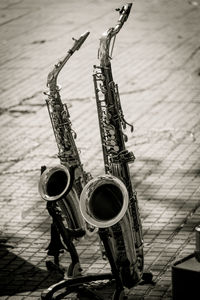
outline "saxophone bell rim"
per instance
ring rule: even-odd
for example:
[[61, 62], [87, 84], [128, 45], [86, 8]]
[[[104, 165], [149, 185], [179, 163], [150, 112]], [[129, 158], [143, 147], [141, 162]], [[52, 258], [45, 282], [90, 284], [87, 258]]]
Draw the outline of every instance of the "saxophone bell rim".
[[[66, 166], [62, 165], [57, 165], [50, 168], [48, 168], [41, 174], [40, 179], [38, 185], [38, 189], [41, 196], [45, 201], [57, 201], [59, 200], [65, 195], [69, 192], [71, 184], [71, 176], [69, 170]], [[67, 180], [66, 184], [60, 193], [59, 193], [55, 195], [49, 195], [47, 191], [47, 187], [49, 180], [56, 172], [63, 172], [65, 175]]]
[[[122, 219], [126, 212], [128, 208], [128, 200], [129, 198], [127, 189], [124, 183], [118, 178], [112, 175], [105, 174], [107, 175], [98, 176], [89, 181], [84, 187], [80, 197], [80, 210], [83, 217], [89, 224], [95, 227], [102, 228], [107, 228], [114, 225], [120, 221]], [[106, 184], [111, 184], [118, 188], [121, 192], [123, 201], [121, 208], [121, 209], [117, 215], [111, 219], [107, 220], [102, 220], [98, 218], [95, 217], [91, 212], [89, 208], [89, 203], [91, 199], [93, 194], [99, 186], [100, 188]]]

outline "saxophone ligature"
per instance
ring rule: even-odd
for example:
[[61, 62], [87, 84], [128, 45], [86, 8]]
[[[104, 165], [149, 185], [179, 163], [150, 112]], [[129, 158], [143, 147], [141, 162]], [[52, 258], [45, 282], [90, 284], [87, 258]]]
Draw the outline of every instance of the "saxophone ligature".
[[[90, 33], [88, 32], [82, 34], [79, 39], [74, 39], [74, 44], [72, 48], [68, 50], [66, 56], [55, 65], [52, 71], [48, 74], [47, 81], [47, 86], [49, 90], [46, 94], [48, 98], [46, 102], [54, 134], [58, 149], [58, 156], [60, 160], [60, 164], [49, 168], [44, 167], [39, 180], [39, 192], [41, 196], [47, 203], [47, 208], [49, 212], [56, 224], [56, 232], [54, 226], [51, 232], [51, 241], [48, 248], [48, 255], [58, 256], [58, 250], [56, 253], [55, 248], [60, 247], [58, 244], [63, 244], [63, 240], [65, 240], [64, 249], [69, 240], [82, 238], [86, 234], [91, 235], [95, 232], [94, 228], [85, 222], [80, 212], [79, 201], [80, 193], [85, 185], [91, 177], [91, 174], [85, 172], [82, 165], [77, 147], [75, 143], [76, 134], [72, 128], [72, 124], [70, 120], [70, 115], [66, 104], [62, 104], [60, 93], [60, 87], [57, 83], [57, 78], [61, 70], [72, 55], [76, 51], [80, 48]], [[72, 247], [72, 252], [74, 252], [77, 259], [78, 260], [73, 244], [69, 244], [67, 248]], [[61, 234], [62, 242], [57, 236]]]
[[110, 28], [101, 35], [98, 56], [100, 62], [99, 66], [94, 65], [94, 73], [93, 75], [98, 117], [103, 154], [104, 164], [106, 174], [93, 179], [88, 182], [83, 189], [80, 199], [80, 207], [82, 215], [88, 223], [99, 228], [100, 239], [103, 234], [107, 234], [110, 254], [106, 253], [112, 269], [111, 261], [114, 261], [116, 267], [121, 278], [123, 286], [130, 288], [139, 283], [143, 277], [143, 267], [144, 263], [143, 254], [143, 240], [141, 223], [136, 192], [133, 187], [128, 164], [134, 161], [134, 154], [126, 149], [125, 144], [127, 137], [123, 131], [128, 124], [133, 132], [133, 126], [125, 121], [122, 109], [117, 85], [113, 80], [111, 65], [111, 52], [113, 48], [110, 50], [111, 41], [115, 41], [116, 35], [120, 30], [129, 15], [133, 3], [128, 3], [118, 10], [120, 15], [115, 27]]

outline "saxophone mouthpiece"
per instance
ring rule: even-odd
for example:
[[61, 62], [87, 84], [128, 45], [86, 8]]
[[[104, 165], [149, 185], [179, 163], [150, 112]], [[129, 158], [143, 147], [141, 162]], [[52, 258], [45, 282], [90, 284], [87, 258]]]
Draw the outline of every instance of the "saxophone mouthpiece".
[[119, 21], [123, 23], [127, 20], [131, 10], [132, 4], [133, 3], [128, 3], [121, 8], [122, 9], [117, 9], [117, 12], [118, 10], [120, 15], [120, 19]]
[[82, 39], [83, 37], [85, 41], [86, 37], [87, 38], [90, 33], [91, 32], [87, 31], [81, 35]]
[[67, 52], [71, 54], [72, 54], [77, 50], [79, 50], [82, 45], [90, 33], [91, 32], [86, 31], [88, 32], [83, 33], [80, 37], [81, 38], [75, 39], [77, 38], [72, 38], [73, 41], [74, 39], [74, 44], [72, 48]]
[[80, 48], [87, 38], [90, 33], [91, 32], [87, 31], [81, 35], [79, 39], [71, 38], [75, 41], [74, 45], [71, 50], [73, 52], [80, 49]]
[[85, 41], [90, 33], [91, 32], [87, 32], [83, 33], [80, 37], [79, 42], [80, 42], [78, 50], [80, 47]]

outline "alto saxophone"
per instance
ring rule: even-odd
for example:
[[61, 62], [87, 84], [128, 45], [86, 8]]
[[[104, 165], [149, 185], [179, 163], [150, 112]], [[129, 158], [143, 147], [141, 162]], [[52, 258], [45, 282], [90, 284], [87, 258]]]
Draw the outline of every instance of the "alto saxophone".
[[[124, 286], [130, 288], [140, 282], [143, 276], [143, 244], [142, 229], [136, 193], [132, 185], [128, 163], [134, 162], [134, 155], [126, 149], [125, 144], [127, 137], [123, 131], [128, 124], [133, 132], [133, 126], [125, 121], [121, 105], [117, 84], [114, 83], [112, 74], [110, 48], [111, 40], [114, 39], [128, 17], [131, 9], [132, 4], [128, 3], [119, 10], [120, 16], [116, 26], [109, 29], [101, 35], [98, 57], [100, 61], [100, 66], [94, 66], [94, 72], [93, 76], [99, 124], [105, 170], [106, 174], [90, 180], [83, 189], [80, 200], [80, 207], [82, 215], [88, 223], [99, 228], [99, 233], [107, 232], [109, 247], [111, 254]], [[106, 255], [109, 261], [108, 252]]]
[[[78, 40], [74, 39], [74, 46], [68, 51], [66, 56], [55, 65], [52, 71], [48, 74], [47, 85], [49, 89], [49, 93], [44, 93], [49, 97], [46, 101], [47, 106], [52, 126], [58, 149], [58, 156], [60, 160], [60, 164], [50, 168], [45, 168], [40, 177], [39, 184], [39, 192], [42, 198], [47, 201], [47, 208], [49, 212], [56, 220], [59, 233], [57, 235], [61, 233], [61, 238], [65, 237], [67, 241], [70, 233], [70, 239], [74, 238], [78, 239], [86, 234], [91, 235], [93, 232], [93, 228], [85, 222], [80, 212], [79, 199], [82, 189], [91, 177], [92, 176], [84, 171], [74, 139], [77, 137], [73, 130], [67, 105], [62, 103], [60, 95], [60, 88], [57, 82], [58, 74], [75, 51], [79, 49], [89, 35], [89, 32], [85, 32]], [[54, 237], [51, 236], [51, 240], [48, 254], [54, 256], [55, 249], [57, 246], [58, 237], [54, 233]], [[65, 227], [67, 227], [67, 231], [66, 233]]]

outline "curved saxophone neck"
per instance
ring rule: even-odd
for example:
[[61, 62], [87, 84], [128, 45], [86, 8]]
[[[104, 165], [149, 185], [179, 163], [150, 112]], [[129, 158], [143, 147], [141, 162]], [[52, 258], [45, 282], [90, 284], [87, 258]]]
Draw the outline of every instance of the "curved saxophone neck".
[[66, 56], [61, 60], [59, 60], [57, 64], [56, 63], [52, 71], [48, 74], [47, 81], [47, 85], [50, 89], [51, 90], [57, 88], [57, 77], [61, 70], [69, 59], [73, 54], [75, 51], [79, 50], [82, 45], [88, 36], [89, 34], [89, 32], [84, 32], [79, 38], [79, 39], [72, 38], [74, 41], [74, 43], [71, 49], [69, 49]]
[[113, 30], [113, 35], [116, 35], [118, 33], [125, 22], [127, 20], [131, 10], [132, 4], [133, 3], [128, 3], [125, 5], [120, 9], [115, 9], [118, 11], [119, 11], [120, 16], [116, 25]]
[[[102, 35], [100, 39], [100, 44], [99, 48], [98, 57], [100, 61], [100, 65], [103, 66], [109, 66], [111, 57], [110, 52], [110, 45], [112, 38], [116, 39], [115, 38], [117, 34], [120, 30], [125, 22], [128, 18], [132, 5], [132, 3], [128, 3], [125, 5], [120, 9], [116, 9], [118, 12], [119, 10], [119, 15], [120, 15], [116, 25], [115, 26], [110, 28], [105, 32]], [[112, 48], [111, 52], [113, 50], [113, 46]], [[114, 43], [113, 41], [113, 45], [114, 47]]]

